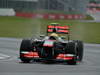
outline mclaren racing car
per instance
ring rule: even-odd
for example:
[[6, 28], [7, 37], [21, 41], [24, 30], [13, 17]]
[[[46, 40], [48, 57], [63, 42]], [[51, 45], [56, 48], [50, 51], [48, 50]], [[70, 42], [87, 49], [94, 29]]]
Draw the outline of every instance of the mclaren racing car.
[[[69, 26], [63, 26], [56, 24], [51, 24], [47, 26], [47, 35], [45, 36], [39, 36], [39, 38], [25, 39], [22, 40], [20, 48], [20, 58], [22, 62], [29, 62], [33, 60], [36, 61], [41, 61], [41, 62], [45, 61], [49, 62], [53, 61], [57, 62], [61, 62], [61, 61], [70, 65], [75, 65], [78, 63], [76, 62], [81, 62], [83, 58], [83, 42], [78, 40], [70, 40], [70, 35]], [[64, 35], [68, 35], [68, 39], [65, 39], [65, 37], [60, 36], [64, 34]]]

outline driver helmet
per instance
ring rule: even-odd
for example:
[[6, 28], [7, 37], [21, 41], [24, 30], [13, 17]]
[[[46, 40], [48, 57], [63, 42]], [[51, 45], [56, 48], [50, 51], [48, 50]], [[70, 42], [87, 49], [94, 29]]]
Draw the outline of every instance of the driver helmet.
[[49, 39], [56, 40], [58, 36], [58, 34], [54, 33], [51, 34]]
[[53, 33], [49, 36], [58, 37], [58, 34], [54, 33]]

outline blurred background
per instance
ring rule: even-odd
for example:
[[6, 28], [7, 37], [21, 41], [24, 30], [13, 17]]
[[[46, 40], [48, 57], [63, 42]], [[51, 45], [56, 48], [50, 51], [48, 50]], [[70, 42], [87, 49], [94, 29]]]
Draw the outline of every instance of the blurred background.
[[63, 11], [67, 13], [71, 13], [76, 14], [74, 13], [86, 14], [87, 7], [90, 8], [94, 8], [99, 9], [100, 7], [100, 0], [0, 0], [0, 8], [12, 8], [17, 12], [35, 12], [33, 11], [39, 10], [40, 12], [40, 10], [44, 11], [42, 10], [47, 11]]
[[37, 10], [41, 11], [39, 10], [53, 11], [63, 11], [67, 13], [78, 13], [85, 14], [86, 12], [86, 8], [89, 1], [90, 0], [0, 0], [0, 8], [12, 8], [17, 12], [33, 12]]
[[[73, 39], [77, 39], [85, 41], [83, 42], [96, 43], [100, 43], [100, 36], [99, 31], [100, 25], [100, 17], [99, 19], [100, 13], [100, 0], [0, 0], [0, 37], [7, 37], [20, 38], [24, 38], [33, 37], [42, 34], [46, 34], [46, 29], [47, 25], [53, 22], [56, 22], [61, 24], [62, 25], [70, 25], [71, 29], [71, 38]], [[89, 39], [92, 37], [94, 39]]]

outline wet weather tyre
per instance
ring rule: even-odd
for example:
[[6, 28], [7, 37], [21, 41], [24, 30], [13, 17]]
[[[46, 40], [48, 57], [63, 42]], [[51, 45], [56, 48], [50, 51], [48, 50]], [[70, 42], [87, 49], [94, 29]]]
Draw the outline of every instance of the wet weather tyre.
[[23, 57], [21, 52], [24, 51], [28, 51], [32, 50], [32, 45], [30, 40], [22, 40], [20, 48], [20, 60], [25, 63], [29, 63], [32, 59], [24, 57]]

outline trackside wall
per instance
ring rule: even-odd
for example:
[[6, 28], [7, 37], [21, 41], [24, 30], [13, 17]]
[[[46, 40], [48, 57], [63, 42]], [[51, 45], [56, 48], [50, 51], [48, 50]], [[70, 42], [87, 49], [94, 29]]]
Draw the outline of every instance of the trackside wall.
[[21, 13], [17, 12], [16, 15], [17, 16], [29, 18], [36, 18], [49, 19], [81, 19], [85, 18], [85, 15], [79, 14], [45, 14], [31, 13]]
[[0, 8], [0, 16], [15, 16], [16, 13], [15, 12], [12, 8]]

